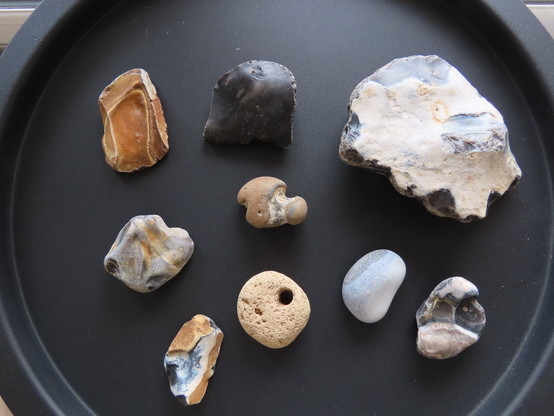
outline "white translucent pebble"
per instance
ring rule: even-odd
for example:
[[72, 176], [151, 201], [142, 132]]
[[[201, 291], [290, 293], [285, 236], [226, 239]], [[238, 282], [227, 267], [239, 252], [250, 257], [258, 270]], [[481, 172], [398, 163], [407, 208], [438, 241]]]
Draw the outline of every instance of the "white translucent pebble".
[[347, 273], [343, 283], [342, 294], [345, 305], [355, 317], [361, 321], [368, 323], [376, 322], [383, 318], [388, 310], [392, 301], [406, 274], [406, 265], [400, 256], [392, 251], [384, 249], [380, 249], [367, 254], [357, 261]]

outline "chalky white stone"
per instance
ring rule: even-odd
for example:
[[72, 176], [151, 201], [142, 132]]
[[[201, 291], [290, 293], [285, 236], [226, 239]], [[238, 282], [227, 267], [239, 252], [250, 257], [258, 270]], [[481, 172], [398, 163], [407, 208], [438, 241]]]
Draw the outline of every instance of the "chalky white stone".
[[507, 128], [499, 111], [477, 92], [459, 71], [438, 56], [418, 56], [395, 59], [358, 84], [351, 96], [349, 106], [349, 119], [342, 134], [339, 152], [341, 159], [349, 165], [363, 167], [388, 176], [395, 189], [405, 196], [419, 199], [431, 213], [443, 217], [449, 217], [466, 222], [485, 217], [490, 204], [516, 184], [522, 175], [509, 146]]
[[368, 253], [355, 263], [345, 276], [342, 289], [342, 294], [345, 305], [354, 316], [361, 321], [368, 323], [376, 322], [383, 318], [387, 312], [392, 301], [406, 274], [406, 265], [399, 255], [389, 250], [381, 249]]

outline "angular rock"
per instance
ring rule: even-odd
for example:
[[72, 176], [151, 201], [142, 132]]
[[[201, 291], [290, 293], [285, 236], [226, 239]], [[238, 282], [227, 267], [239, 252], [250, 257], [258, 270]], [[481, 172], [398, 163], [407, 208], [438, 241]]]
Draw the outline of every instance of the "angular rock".
[[255, 139], [271, 143], [284, 148], [292, 142], [292, 125], [296, 101], [295, 97], [296, 87], [296, 81], [289, 69], [282, 65], [274, 62], [253, 60], [240, 64], [219, 78], [214, 88], [209, 117], [205, 126], [204, 135], [205, 140], [215, 143], [241, 144], [248, 143]]
[[170, 345], [164, 359], [164, 367], [169, 380], [170, 389], [179, 402], [186, 406], [199, 403], [205, 395], [209, 378], [213, 376], [223, 337], [223, 333], [209, 317], [199, 314], [184, 324]]
[[139, 292], [150, 292], [157, 289], [176, 275], [190, 259], [194, 250], [194, 244], [187, 231], [180, 228], [169, 228], [158, 215], [145, 215], [132, 218], [119, 233], [109, 252], [104, 258], [104, 266], [107, 271], [119, 279], [132, 289]]
[[466, 222], [485, 217], [490, 204], [517, 183], [522, 174], [509, 147], [507, 129], [498, 110], [482, 96], [455, 68], [437, 56], [411, 56], [394, 60], [361, 82], [352, 93], [349, 106], [349, 119], [343, 131], [339, 151], [340, 158], [349, 165], [362, 167], [388, 176], [395, 189], [405, 196], [417, 198], [433, 214]]
[[104, 128], [102, 143], [106, 161], [114, 170], [121, 172], [132, 172], [144, 169], [153, 165], [167, 154], [169, 147], [167, 131], [167, 127], [159, 98], [147, 72], [142, 69], [132, 69], [119, 76], [106, 87], [99, 97], [99, 105]]
[[426, 357], [434, 359], [444, 359], [456, 356], [466, 348], [477, 342], [485, 326], [486, 319], [484, 310], [477, 300], [479, 293], [477, 288], [474, 284], [462, 277], [451, 277], [438, 284], [428, 298], [417, 311], [416, 318], [418, 328], [417, 343], [417, 349], [419, 353]]
[[303, 290], [291, 279], [283, 274], [273, 271], [266, 271], [254, 276], [246, 282], [239, 294], [237, 302], [237, 312], [240, 323], [246, 333], [264, 346], [275, 349], [286, 347], [296, 339], [308, 322], [311, 310], [308, 298]]
[[404, 279], [406, 272], [405, 263], [399, 255], [390, 250], [380, 249], [367, 254], [357, 261], [348, 272], [343, 280], [342, 294], [345, 305], [354, 316], [362, 322], [371, 323], [377, 322], [385, 316], [396, 293]]
[[305, 200], [298, 196], [291, 198], [285, 196], [287, 185], [282, 180], [272, 177], [259, 177], [251, 180], [242, 187], [237, 196], [237, 200], [239, 204], [245, 206], [247, 210], [246, 217], [247, 222], [257, 228], [267, 228], [280, 226], [286, 224], [296, 225], [301, 223], [306, 218], [308, 206]]

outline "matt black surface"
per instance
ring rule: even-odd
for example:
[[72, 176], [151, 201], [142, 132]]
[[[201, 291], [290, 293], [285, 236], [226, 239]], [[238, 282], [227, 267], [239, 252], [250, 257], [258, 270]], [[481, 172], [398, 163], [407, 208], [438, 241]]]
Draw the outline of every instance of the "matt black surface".
[[292, 126], [296, 101], [295, 98], [296, 84], [293, 74], [284, 66], [275, 62], [252, 60], [241, 64], [220, 76], [214, 88], [210, 108], [210, 112], [203, 134], [205, 139], [212, 143], [245, 144], [255, 140], [271, 143], [284, 148], [288, 147], [292, 140]]
[[[257, 0], [169, 1], [44, 1], [0, 59], [0, 165], [2, 238], [0, 242], [0, 352], [0, 393], [17, 416], [40, 414], [97, 414], [392, 415], [531, 414], [552, 416], [554, 296], [552, 273], [552, 182], [554, 87], [554, 48], [552, 40], [520, 3], [511, 1], [314, 0], [269, 2]], [[414, 201], [398, 195], [384, 177], [344, 165], [336, 155], [349, 95], [358, 82], [392, 59], [413, 54], [438, 54], [459, 69], [502, 113], [510, 131], [511, 147], [524, 173], [520, 184], [493, 205], [487, 219], [466, 225], [430, 215]], [[235, 147], [204, 143], [202, 136], [214, 83], [221, 73], [250, 58], [281, 62], [295, 74], [298, 87], [293, 144], [286, 150], [258, 143]], [[100, 143], [102, 128], [96, 100], [101, 90], [117, 75], [132, 67], [146, 68], [158, 90], [168, 123], [170, 151], [167, 157], [151, 169], [131, 175], [114, 173], [104, 161]], [[154, 293], [134, 293], [103, 270], [102, 261], [118, 231], [134, 214], [160, 214], [168, 225], [187, 228], [197, 247], [182, 274]], [[458, 274], [477, 284], [488, 322], [479, 342], [456, 358], [442, 362], [425, 359], [415, 352], [415, 311], [439, 281]], [[235, 315], [236, 298], [244, 282], [257, 272], [273, 269], [289, 275], [305, 290], [312, 304], [312, 316], [305, 330], [290, 347], [269, 351], [244, 334]], [[221, 355], [203, 403], [185, 410], [172, 396], [162, 366], [163, 354], [181, 325], [197, 313], [208, 314], [225, 333]], [[354, 320], [341, 301], [341, 283], [350, 266], [365, 253], [378, 248], [392, 249], [404, 258], [409, 272], [384, 320], [370, 326]], [[285, 179], [291, 195], [302, 195], [310, 206], [307, 220], [299, 226], [257, 231], [244, 221], [244, 209], [234, 201], [241, 184], [260, 174]]]

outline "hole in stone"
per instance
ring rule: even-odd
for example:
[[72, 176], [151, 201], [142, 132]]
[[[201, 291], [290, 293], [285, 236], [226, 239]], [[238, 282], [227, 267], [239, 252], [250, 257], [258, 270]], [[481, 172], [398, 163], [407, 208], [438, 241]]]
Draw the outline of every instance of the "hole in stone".
[[113, 275], [117, 275], [119, 273], [119, 269], [117, 261], [114, 259], [109, 259], [105, 264], [105, 268], [109, 273]]
[[260, 309], [256, 308], [255, 309], [255, 313], [258, 315], [262, 315], [262, 311]]
[[291, 303], [293, 299], [293, 293], [292, 291], [288, 289], [283, 289], [279, 294], [279, 302], [284, 305], [287, 305]]

